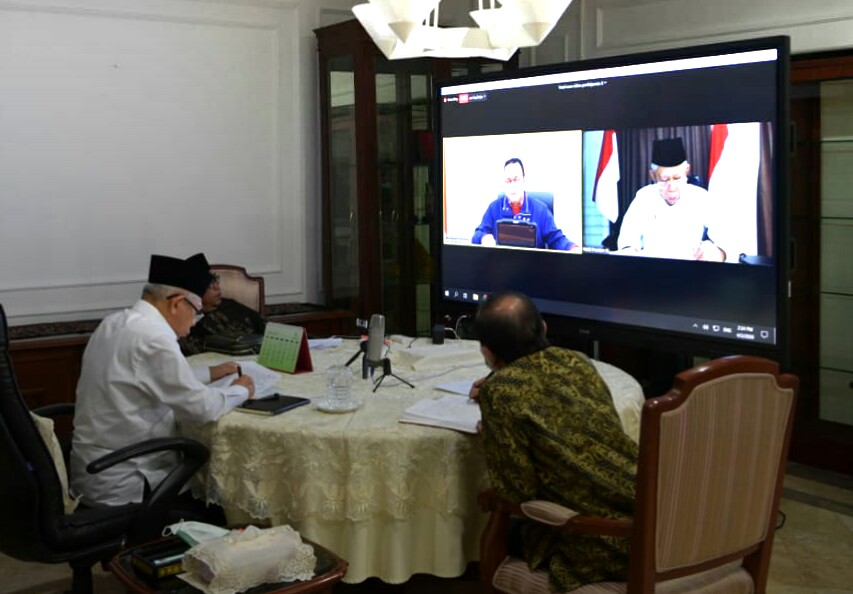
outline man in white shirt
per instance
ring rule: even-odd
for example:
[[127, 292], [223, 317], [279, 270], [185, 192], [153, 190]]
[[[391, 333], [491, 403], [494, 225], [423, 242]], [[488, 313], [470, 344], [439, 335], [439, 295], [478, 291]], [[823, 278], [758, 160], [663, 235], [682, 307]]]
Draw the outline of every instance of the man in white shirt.
[[716, 215], [708, 193], [704, 188], [688, 184], [688, 176], [690, 169], [682, 139], [678, 138], [654, 140], [652, 159], [649, 174], [653, 183], [638, 190], [623, 219], [617, 244], [622, 253], [664, 258], [715, 261], [721, 262], [726, 260], [726, 252], [720, 246], [720, 225], [714, 223]]
[[81, 374], [77, 387], [71, 464], [72, 490], [86, 505], [118, 505], [141, 501], [146, 488], [155, 488], [176, 464], [175, 454], [167, 453], [134, 458], [95, 474], [86, 472], [86, 464], [121, 447], [153, 438], [177, 436], [177, 423], [205, 423], [215, 420], [254, 395], [254, 384], [249, 376], [238, 377], [228, 388], [212, 388], [205, 384], [237, 371], [236, 363], [227, 363], [209, 368], [193, 369], [179, 350], [178, 338], [186, 335], [201, 315], [201, 297], [209, 283], [209, 276], [185, 260], [155, 255], [151, 259], [148, 282], [139, 301], [129, 308], [106, 317], [92, 335], [84, 352]]

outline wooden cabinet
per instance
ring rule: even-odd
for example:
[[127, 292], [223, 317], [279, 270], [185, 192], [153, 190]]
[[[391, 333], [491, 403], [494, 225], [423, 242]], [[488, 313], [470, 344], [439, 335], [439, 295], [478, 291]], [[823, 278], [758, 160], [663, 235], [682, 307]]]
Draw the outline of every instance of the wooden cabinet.
[[801, 378], [801, 389], [791, 453], [792, 460], [853, 475], [853, 265], [849, 262], [853, 248], [853, 52], [841, 53], [795, 57], [792, 63], [792, 90], [791, 111], [795, 132], [791, 185], [791, 228], [793, 241], [791, 362], [793, 370]]
[[517, 56], [507, 63], [478, 59], [457, 60], [429, 59], [386, 60], [356, 20], [316, 29], [319, 55], [322, 142], [324, 258], [324, 284], [328, 306], [349, 310], [364, 318], [376, 312], [385, 313], [387, 333], [428, 334], [433, 321], [432, 286], [435, 274], [431, 251], [435, 241], [434, 185], [436, 172], [432, 99], [435, 79], [517, 67]]

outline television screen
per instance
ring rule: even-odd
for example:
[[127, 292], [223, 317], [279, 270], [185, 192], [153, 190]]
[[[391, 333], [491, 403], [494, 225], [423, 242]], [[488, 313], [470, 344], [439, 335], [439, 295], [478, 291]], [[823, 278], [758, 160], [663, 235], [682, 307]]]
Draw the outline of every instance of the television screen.
[[788, 285], [786, 169], [789, 40], [778, 37], [524, 69], [478, 78], [445, 80], [437, 85], [438, 181], [440, 244], [439, 308], [448, 311], [468, 310], [495, 291], [518, 290], [531, 296], [543, 312], [566, 322], [566, 327], [592, 338], [614, 337], [668, 340], [673, 349], [690, 343], [695, 354], [737, 352], [779, 355], [785, 348]]

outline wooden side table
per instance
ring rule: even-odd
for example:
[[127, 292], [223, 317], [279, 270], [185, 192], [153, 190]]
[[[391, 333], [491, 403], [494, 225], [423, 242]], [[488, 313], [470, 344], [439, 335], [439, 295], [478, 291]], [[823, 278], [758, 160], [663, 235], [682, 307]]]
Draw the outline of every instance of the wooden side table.
[[[306, 581], [285, 582], [260, 585], [245, 591], [244, 594], [313, 594], [332, 593], [334, 585], [342, 579], [346, 572], [348, 563], [329, 550], [307, 539], [302, 540], [313, 547], [317, 561], [314, 569], [315, 575], [313, 579]], [[131, 560], [133, 552], [142, 546], [149, 546], [153, 543], [146, 543], [119, 552], [109, 563], [109, 569], [113, 574], [126, 588], [128, 593], [137, 594], [200, 594], [200, 590], [175, 577], [167, 578], [154, 582], [138, 572], [133, 566]], [[178, 538], [171, 536], [161, 540], [165, 541]]]

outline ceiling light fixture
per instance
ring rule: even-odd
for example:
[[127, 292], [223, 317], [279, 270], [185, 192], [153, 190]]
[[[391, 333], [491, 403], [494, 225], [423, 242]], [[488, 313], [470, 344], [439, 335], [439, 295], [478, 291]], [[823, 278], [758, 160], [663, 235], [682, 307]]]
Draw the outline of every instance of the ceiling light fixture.
[[442, 57], [455, 58], [482, 57], [506, 61], [521, 47], [537, 46], [545, 39], [573, 0], [488, 0], [489, 7], [484, 7], [484, 0], [478, 0], [478, 9], [469, 12], [477, 27], [439, 27], [438, 22], [440, 0], [371, 0], [352, 8], [353, 13], [381, 51], [389, 60], [422, 57]]

